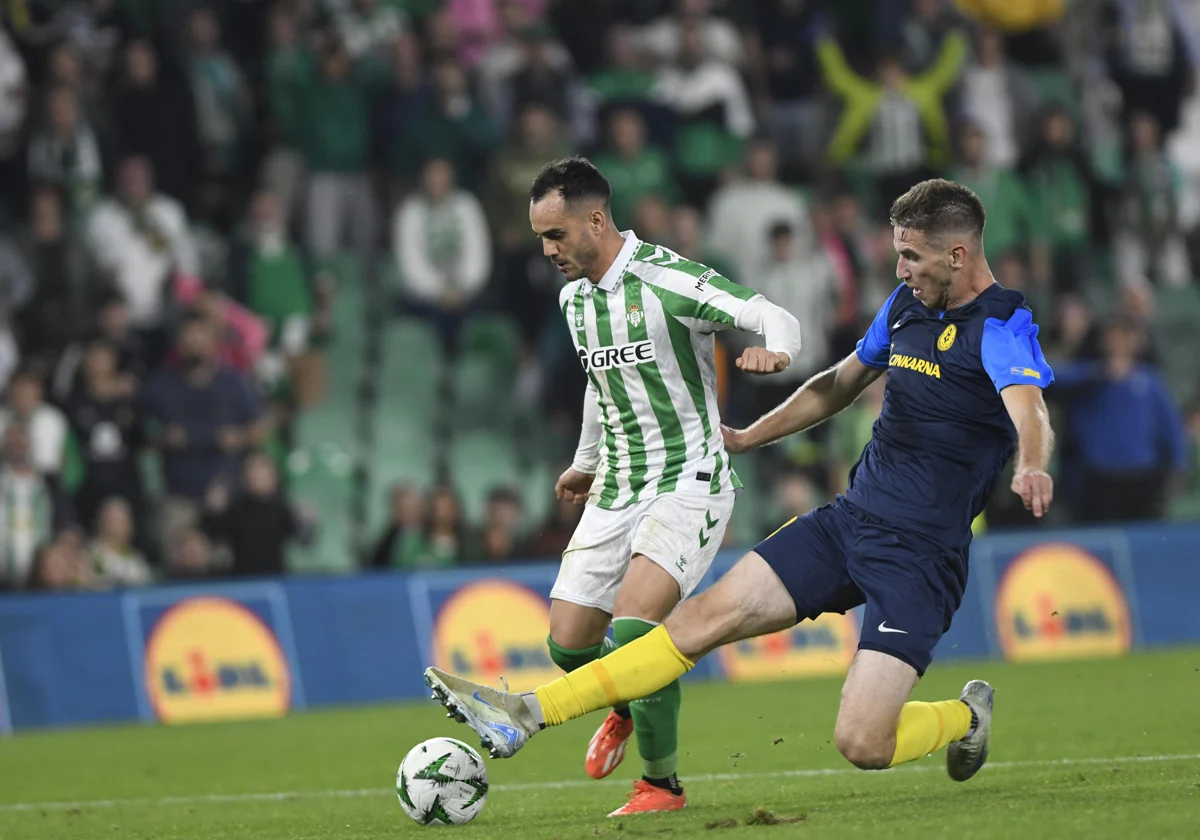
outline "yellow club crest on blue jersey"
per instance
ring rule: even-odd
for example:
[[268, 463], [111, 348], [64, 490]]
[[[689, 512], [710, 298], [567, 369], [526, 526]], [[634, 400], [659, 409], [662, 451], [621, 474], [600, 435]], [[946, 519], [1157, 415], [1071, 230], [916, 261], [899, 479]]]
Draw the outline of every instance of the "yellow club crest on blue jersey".
[[937, 343], [937, 349], [942, 352], [949, 350], [954, 343], [957, 333], [956, 325], [950, 323], [941, 334]]

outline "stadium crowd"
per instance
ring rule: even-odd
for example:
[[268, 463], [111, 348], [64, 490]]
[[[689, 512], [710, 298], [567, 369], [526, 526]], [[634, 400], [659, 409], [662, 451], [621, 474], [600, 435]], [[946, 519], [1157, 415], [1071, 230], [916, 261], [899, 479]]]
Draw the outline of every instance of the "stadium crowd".
[[[586, 153], [612, 181], [615, 222], [760, 291], [800, 319], [805, 349], [784, 375], [760, 379], [719, 371], [725, 422], [740, 426], [772, 407], [814, 372], [847, 354], [895, 283], [887, 205], [910, 184], [937, 173], [971, 185], [987, 206], [986, 251], [998, 280], [1029, 297], [1057, 382], [1049, 391], [1060, 439], [1056, 475], [1067, 522], [1105, 522], [1200, 514], [1200, 407], [1194, 363], [1200, 342], [1200, 2], [1196, 0], [746, 0], [213, 0], [19, 0], [5, 5], [0, 41], [0, 540], [0, 589], [90, 588], [219, 575], [286, 571], [289, 551], [347, 512], [296, 504], [286, 481], [297, 419], [330, 399], [331, 351], [350, 338], [331, 316], [348, 289], [336, 261], [353, 260], [352, 282], [377, 284], [396, 324], [421, 324], [454, 370], [472, 322], [503, 320], [516, 337], [510, 394], [545, 433], [535, 449], [549, 466], [573, 452], [585, 382], [556, 306], [559, 278], [527, 227], [528, 183], [548, 159]], [[550, 480], [473, 488], [484, 503], [465, 512], [451, 472], [439, 468], [432, 481], [400, 480], [362, 549], [363, 566], [413, 568], [551, 557], [567, 545], [579, 508], [528, 502], [553, 493]], [[825, 428], [746, 458], [749, 514], [728, 531], [733, 543], [755, 540], [760, 524], [806, 511], [841, 490], [882, 401], [882, 381]], [[979, 527], [1030, 526], [1026, 513], [1000, 493]], [[721, 335], [722, 364], [742, 348], [743, 335]], [[438, 434], [439, 466], [453, 460], [454, 436]], [[384, 471], [364, 441], [345, 444]]]

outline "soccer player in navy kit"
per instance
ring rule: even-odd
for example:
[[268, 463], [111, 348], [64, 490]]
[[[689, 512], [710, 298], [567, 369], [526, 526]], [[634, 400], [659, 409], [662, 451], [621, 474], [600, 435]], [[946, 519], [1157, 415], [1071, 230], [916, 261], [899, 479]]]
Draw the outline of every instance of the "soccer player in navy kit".
[[681, 603], [662, 625], [641, 639], [528, 694], [508, 694], [431, 669], [425, 675], [437, 698], [503, 756], [511, 755], [542, 728], [652, 692], [689, 670], [698, 658], [720, 645], [784, 629], [802, 620], [866, 604], [859, 648], [845, 681], [835, 731], [838, 750], [857, 767], [878, 770], [918, 758], [946, 745], [948, 775], [960, 782], [973, 776], [987, 759], [994, 692], [985, 681], [969, 681], [958, 699], [927, 703], [907, 700], [959, 605], [966, 585], [971, 526], [1015, 450], [1018, 459], [1011, 488], [1039, 518], [1052, 502], [1053, 483], [1046, 471], [1054, 441], [1041, 391], [1054, 379], [1037, 342], [1038, 330], [1021, 294], [996, 284], [982, 249], [985, 212], [977, 196], [966, 187], [938, 178], [918, 184], [894, 202], [891, 213], [900, 284], [883, 306], [853, 354], [800, 387], [786, 402], [744, 430], [724, 429], [726, 448], [738, 453], [816, 426], [851, 404], [870, 383], [887, 371], [884, 403], [870, 442], [851, 471], [848, 489], [833, 502], [787, 523], [746, 555], [710, 589]]

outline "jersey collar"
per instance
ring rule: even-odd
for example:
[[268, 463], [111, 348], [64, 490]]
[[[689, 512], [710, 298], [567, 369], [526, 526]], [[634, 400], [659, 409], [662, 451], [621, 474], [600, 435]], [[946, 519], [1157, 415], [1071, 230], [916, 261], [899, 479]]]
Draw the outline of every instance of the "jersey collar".
[[623, 246], [607, 271], [596, 285], [608, 294], [616, 291], [628, 265], [641, 243], [637, 236], [631, 230], [620, 232], [625, 241]]

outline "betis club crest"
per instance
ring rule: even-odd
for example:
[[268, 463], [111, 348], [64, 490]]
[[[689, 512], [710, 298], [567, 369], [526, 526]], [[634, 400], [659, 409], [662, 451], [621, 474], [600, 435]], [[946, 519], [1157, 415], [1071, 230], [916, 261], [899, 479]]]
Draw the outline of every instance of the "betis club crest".
[[637, 329], [643, 318], [643, 314], [637, 304], [630, 304], [627, 315], [627, 319], [631, 326]]

